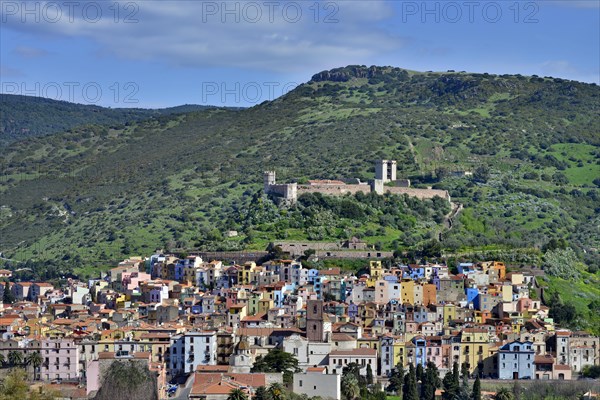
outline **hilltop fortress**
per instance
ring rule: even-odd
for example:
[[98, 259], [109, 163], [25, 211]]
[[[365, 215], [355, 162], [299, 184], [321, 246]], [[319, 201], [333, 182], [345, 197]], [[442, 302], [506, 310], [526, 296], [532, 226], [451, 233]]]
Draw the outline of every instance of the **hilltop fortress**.
[[[427, 189], [416, 189], [410, 187], [410, 181], [406, 179], [398, 180], [396, 176], [397, 165], [395, 160], [378, 160], [375, 164], [375, 179], [367, 183], [358, 181], [357, 183], [347, 183], [340, 180], [309, 180], [307, 184], [290, 183], [284, 184], [278, 184], [276, 181], [276, 175], [275, 171], [268, 171], [264, 172], [264, 193], [275, 197], [286, 203], [291, 204], [295, 203], [300, 195], [304, 193], [320, 193], [326, 195], [341, 196], [347, 194], [354, 194], [360, 192], [366, 193], [374, 192], [381, 195], [385, 193], [389, 193], [401, 195], [404, 194], [421, 199], [426, 199], [438, 196], [445, 199], [450, 202], [450, 196], [447, 190]], [[391, 182], [395, 185], [385, 185]]]

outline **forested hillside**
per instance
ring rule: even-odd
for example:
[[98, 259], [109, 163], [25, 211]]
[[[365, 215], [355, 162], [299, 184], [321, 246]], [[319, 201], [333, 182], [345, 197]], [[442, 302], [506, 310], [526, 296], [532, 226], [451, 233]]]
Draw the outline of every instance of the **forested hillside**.
[[207, 107], [191, 105], [160, 109], [124, 108], [113, 109], [91, 105], [77, 104], [38, 97], [4, 94], [0, 94], [0, 147], [15, 141], [31, 137], [43, 136], [67, 130], [75, 127], [89, 125], [119, 125], [149, 119], [156, 116], [196, 111]]

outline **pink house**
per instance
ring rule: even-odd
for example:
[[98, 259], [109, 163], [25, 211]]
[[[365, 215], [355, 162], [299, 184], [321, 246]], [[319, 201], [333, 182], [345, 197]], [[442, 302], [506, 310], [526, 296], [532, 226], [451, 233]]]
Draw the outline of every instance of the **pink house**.
[[151, 280], [151, 275], [143, 272], [124, 272], [122, 275], [122, 283], [121, 281], [122, 288], [127, 294], [131, 294], [132, 291], [139, 288], [140, 281], [141, 282], [147, 281]]
[[44, 380], [52, 380], [56, 379], [67, 380], [73, 380], [78, 379], [79, 375], [78, 369], [79, 361], [79, 353], [76, 343], [71, 339], [44, 339], [41, 343], [41, 355], [43, 361], [40, 370], [40, 377]]
[[429, 340], [427, 343], [426, 355], [426, 359], [428, 362], [432, 362], [440, 369], [444, 367], [444, 352], [442, 346], [441, 340], [439, 337], [435, 337], [436, 340]]

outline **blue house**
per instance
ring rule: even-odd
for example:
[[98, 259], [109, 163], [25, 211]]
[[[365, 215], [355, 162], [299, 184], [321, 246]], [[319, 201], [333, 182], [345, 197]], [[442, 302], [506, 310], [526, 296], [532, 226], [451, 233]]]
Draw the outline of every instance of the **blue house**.
[[348, 305], [348, 311], [347, 309], [348, 317], [351, 318], [356, 318], [358, 315], [358, 305], [354, 303], [352, 303]]
[[472, 303], [474, 302], [476, 297], [478, 296], [479, 292], [478, 288], [474, 287], [476, 288], [466, 288], [465, 292], [466, 292], [467, 301], [468, 303]]
[[497, 354], [498, 360], [498, 375], [499, 379], [535, 379], [535, 374], [534, 357], [535, 353], [533, 347], [533, 343], [529, 341], [522, 342], [518, 341], [513, 341], [513, 342], [506, 344], [500, 348]]
[[475, 269], [473, 263], [459, 263], [457, 267], [458, 273], [467, 275], [475, 272]]
[[415, 348], [415, 366], [421, 364], [425, 368], [427, 361], [427, 354], [426, 356], [427, 348], [427, 342], [425, 338], [421, 336], [417, 336], [412, 339], [412, 343], [414, 344]]

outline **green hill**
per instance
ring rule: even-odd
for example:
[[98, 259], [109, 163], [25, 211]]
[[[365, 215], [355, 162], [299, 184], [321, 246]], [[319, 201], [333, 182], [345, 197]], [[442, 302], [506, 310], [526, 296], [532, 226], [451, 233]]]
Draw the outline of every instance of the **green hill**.
[[195, 111], [206, 108], [206, 106], [190, 105], [161, 109], [121, 108], [108, 108], [92, 105], [77, 104], [39, 97], [5, 94], [0, 94], [0, 146], [4, 146], [18, 140], [31, 137], [42, 136], [64, 131], [78, 126], [98, 124], [103, 125], [119, 125], [149, 119], [157, 116], [175, 114]]
[[[0, 157], [3, 169], [0, 191], [0, 250], [10, 259], [71, 260], [76, 267], [85, 269], [108, 264], [127, 255], [146, 254], [158, 247], [217, 249], [261, 248], [276, 238], [331, 240], [353, 233], [387, 250], [419, 250], [442, 232], [444, 253], [493, 255], [515, 262], [540, 263], [540, 248], [552, 238], [566, 238], [588, 265], [598, 265], [598, 178], [600, 174], [599, 89], [596, 85], [551, 78], [463, 73], [419, 73], [391, 67], [351, 66], [317, 74], [311, 80], [281, 98], [245, 110], [209, 109], [174, 115], [153, 115], [153, 119], [119, 126], [79, 115], [81, 122], [97, 124], [76, 127], [67, 132], [15, 142]], [[314, 178], [373, 178], [373, 161], [381, 158], [398, 160], [398, 176], [410, 178], [415, 186], [432, 186], [449, 190], [454, 200], [466, 205], [453, 229], [446, 232], [440, 223], [440, 209], [430, 202], [405, 203], [387, 219], [388, 207], [374, 204], [364, 223], [352, 224], [350, 218], [340, 218], [338, 205], [320, 205], [296, 219], [288, 217], [291, 211], [269, 206], [263, 211], [253, 208], [262, 185], [262, 170], [275, 169], [280, 181]], [[477, 171], [475, 179], [451, 175], [451, 171]], [[71, 121], [70, 115], [54, 110], [53, 118]], [[223, 233], [238, 229], [240, 236], [224, 240]], [[39, 121], [52, 118], [41, 113]], [[15, 101], [12, 108], [22, 111]]]

